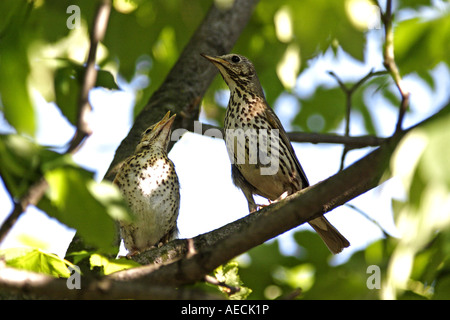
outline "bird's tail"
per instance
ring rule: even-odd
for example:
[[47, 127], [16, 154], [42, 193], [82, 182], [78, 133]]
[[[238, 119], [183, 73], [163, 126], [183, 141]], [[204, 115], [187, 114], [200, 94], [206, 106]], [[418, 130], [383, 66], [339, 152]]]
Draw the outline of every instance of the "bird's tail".
[[309, 221], [309, 223], [322, 239], [330, 251], [334, 254], [340, 253], [343, 249], [350, 246], [350, 244], [348, 240], [333, 226], [331, 224], [325, 217], [321, 216], [321, 217]]

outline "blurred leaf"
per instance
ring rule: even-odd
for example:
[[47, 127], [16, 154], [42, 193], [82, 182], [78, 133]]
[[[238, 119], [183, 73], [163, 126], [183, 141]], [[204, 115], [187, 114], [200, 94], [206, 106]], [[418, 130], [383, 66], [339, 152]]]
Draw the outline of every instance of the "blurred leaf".
[[383, 292], [385, 298], [408, 297], [409, 294], [427, 298], [432, 297], [428, 283], [434, 281], [436, 272], [441, 266], [443, 261], [447, 259], [449, 253], [442, 255], [445, 245], [440, 241], [440, 237], [447, 239], [450, 226], [450, 172], [448, 168], [448, 155], [446, 151], [445, 144], [450, 135], [450, 106], [447, 106], [432, 120], [408, 133], [400, 143], [392, 159], [393, 172], [401, 179], [408, 195], [406, 202], [400, 206], [396, 206], [396, 221], [401, 237], [391, 257], [387, 275], [387, 285]]
[[232, 300], [244, 300], [251, 294], [252, 290], [247, 287], [243, 286], [243, 282], [241, 280], [239, 275], [238, 264], [236, 261], [231, 261], [226, 264], [220, 266], [214, 270], [214, 275], [218, 281], [227, 285], [231, 287], [239, 288], [238, 292], [230, 294], [229, 289], [223, 286], [218, 286], [219, 290], [226, 294]]
[[73, 68], [69, 67], [63, 67], [65, 68], [60, 68], [55, 72], [54, 81], [55, 97], [57, 106], [58, 106], [62, 113], [68, 120], [72, 125], [77, 125], [78, 109], [78, 100], [80, 92], [80, 85]]
[[[450, 168], [447, 161], [450, 159], [450, 150], [446, 147], [450, 138], [450, 115], [446, 114], [424, 127], [425, 131], [428, 137], [428, 143], [427, 147], [424, 151], [423, 157], [419, 165], [423, 169], [423, 174], [429, 183], [441, 182], [446, 185], [450, 191]], [[450, 105], [446, 108], [450, 111]]]
[[428, 6], [432, 5], [432, 1], [430, 0], [402, 0], [400, 1], [399, 2], [399, 8], [414, 8], [414, 9], [418, 8], [422, 6]]
[[95, 183], [92, 174], [76, 166], [70, 155], [61, 155], [46, 149], [18, 135], [0, 136], [0, 173], [5, 184], [12, 197], [18, 198], [22, 196], [37, 179], [43, 174], [49, 184], [49, 189], [38, 205], [39, 208], [68, 226], [77, 229], [87, 242], [107, 251], [112, 248], [115, 232], [115, 224], [113, 219], [128, 219], [128, 208], [116, 187], [109, 182]]
[[[73, 125], [77, 125], [78, 113], [78, 106], [81, 87], [84, 80], [85, 67], [69, 60], [59, 60], [64, 62], [64, 66], [55, 71], [54, 79], [55, 101], [60, 110]], [[119, 89], [112, 74], [105, 70], [97, 70], [97, 77], [95, 87], [102, 87], [108, 89]]]
[[47, 253], [39, 249], [21, 248], [11, 248], [9, 249], [0, 250], [0, 257], [5, 260], [6, 264], [11, 267], [24, 270], [47, 274], [56, 277], [60, 277], [69, 278], [70, 273], [66, 266], [74, 266], [66, 260], [60, 258], [54, 254]]
[[[251, 288], [253, 292], [248, 298], [253, 299], [263, 299], [289, 296], [293, 292], [300, 289], [302, 295], [296, 298], [309, 299], [373, 299], [378, 297], [379, 290], [372, 290], [367, 287], [367, 280], [370, 275], [366, 272], [369, 265], [374, 264], [373, 259], [370, 263], [366, 261], [364, 252], [360, 251], [353, 254], [348, 261], [336, 266], [329, 265], [331, 254], [317, 234], [309, 231], [299, 231], [294, 233], [294, 238], [299, 246], [294, 256], [286, 256], [281, 254], [276, 241], [259, 246], [249, 251], [250, 261], [249, 266], [240, 266], [240, 275], [245, 284]], [[382, 249], [380, 253], [384, 261], [378, 261], [377, 265], [384, 269], [386, 252]], [[385, 240], [379, 240], [380, 244], [373, 244], [379, 248], [386, 247]]]
[[341, 89], [337, 87], [333, 88], [328, 88], [321, 86], [319, 86], [311, 97], [307, 98], [300, 98], [301, 106], [300, 112], [296, 116], [294, 119], [293, 124], [299, 126], [302, 130], [310, 132], [328, 132], [337, 128], [341, 123], [345, 116], [345, 96]]
[[291, 293], [293, 289], [289, 286], [275, 277], [280, 265], [287, 268], [295, 266], [299, 263], [298, 259], [294, 257], [283, 256], [279, 250], [278, 241], [276, 240], [254, 248], [247, 252], [249, 256], [250, 260], [249, 264], [239, 266], [239, 273], [242, 280], [252, 291], [252, 294], [248, 298], [257, 300], [270, 298], [273, 299], [281, 295], [285, 295]]
[[14, 6], [9, 1], [10, 9], [13, 13], [7, 12], [8, 17], [7, 22], [0, 31], [1, 38], [0, 45], [0, 107], [8, 123], [14, 127], [18, 133], [23, 133], [33, 136], [36, 130], [35, 115], [27, 85], [27, 80], [29, 73], [29, 63], [27, 55], [27, 47], [29, 42], [33, 35], [28, 19], [32, 4], [24, 1], [17, 1]]
[[129, 215], [129, 211], [128, 206], [120, 192], [117, 186], [110, 182], [106, 180], [98, 183], [92, 180], [87, 185], [87, 187], [90, 192], [106, 209], [109, 216], [116, 220], [120, 220], [125, 221], [131, 220], [131, 216]]
[[95, 87], [101, 87], [107, 89], [114, 90], [118, 90], [119, 88], [116, 82], [114, 77], [109, 71], [105, 70], [98, 70], [97, 73], [97, 78], [96, 82]]
[[46, 195], [49, 201], [44, 200], [39, 203], [39, 207], [68, 226], [76, 229], [84, 240], [88, 243], [95, 246], [101, 250], [109, 252], [114, 250], [113, 245], [115, 237], [115, 224], [113, 219], [108, 215], [108, 211], [89, 191], [88, 186], [92, 179], [92, 174], [79, 168], [67, 166], [68, 167], [61, 167], [45, 172], [45, 177], [49, 185], [49, 189]]
[[98, 267], [102, 270], [101, 274], [106, 275], [123, 270], [133, 268], [141, 265], [130, 259], [123, 258], [117, 259], [112, 260], [102, 255], [96, 253], [90, 256], [90, 260], [91, 268]]
[[60, 155], [45, 148], [40, 146], [28, 139], [18, 135], [0, 135], [0, 173], [13, 197], [19, 198], [28, 190], [29, 186], [33, 183], [40, 177], [41, 167], [46, 162], [51, 162], [60, 157]]
[[446, 12], [437, 18], [429, 20], [422, 20], [419, 18], [414, 18], [400, 22], [395, 30], [394, 49], [396, 57], [396, 61], [402, 74], [407, 74], [413, 72], [422, 73], [427, 72], [435, 67], [438, 63], [443, 62], [450, 66], [450, 56], [446, 53], [450, 51], [450, 13]]

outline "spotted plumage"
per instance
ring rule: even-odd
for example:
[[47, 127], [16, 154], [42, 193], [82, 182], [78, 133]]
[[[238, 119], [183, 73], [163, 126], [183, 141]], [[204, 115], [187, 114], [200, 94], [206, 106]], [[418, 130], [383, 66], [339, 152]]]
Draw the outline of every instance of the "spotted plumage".
[[[216, 57], [202, 55], [217, 67], [230, 90], [230, 97], [224, 123], [226, 145], [232, 165], [232, 180], [243, 192], [247, 200], [250, 212], [255, 211], [257, 207], [252, 195], [259, 195], [273, 201], [281, 199], [309, 186], [309, 183], [304, 171], [297, 158], [291, 144], [281, 123], [276, 115], [268, 105], [253, 64], [246, 57], [236, 54], [230, 54]], [[322, 216], [309, 222], [334, 255], [349, 246], [349, 242]]]
[[125, 160], [114, 181], [129, 205], [132, 215], [132, 221], [120, 221], [120, 227], [121, 237], [124, 241], [125, 247], [131, 256], [173, 239], [178, 235], [177, 222], [180, 198], [179, 189], [179, 183], [173, 162], [167, 157], [167, 148], [170, 138], [171, 128], [175, 115], [169, 118], [171, 112], [168, 112], [161, 121], [150, 127], [142, 134], [141, 140], [137, 146], [134, 154]]

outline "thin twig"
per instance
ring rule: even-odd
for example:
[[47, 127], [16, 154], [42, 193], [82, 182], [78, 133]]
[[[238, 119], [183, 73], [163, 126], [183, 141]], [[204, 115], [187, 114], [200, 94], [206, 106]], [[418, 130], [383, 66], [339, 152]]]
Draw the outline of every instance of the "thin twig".
[[143, 299], [147, 300], [151, 299], [180, 300], [215, 300], [222, 299], [222, 296], [203, 292], [201, 290], [193, 288], [178, 288], [162, 285], [150, 286], [144, 283], [132, 283], [120, 282], [105, 278], [96, 279], [94, 278], [81, 277], [80, 282], [81, 288], [69, 290], [67, 286], [67, 279], [59, 278], [43, 274], [12, 268], [7, 266], [0, 261], [0, 290], [19, 293], [26, 293], [28, 297], [48, 298], [57, 299], [77, 299], [94, 300], [107, 299]]
[[77, 130], [68, 148], [67, 153], [71, 153], [80, 148], [85, 138], [92, 134], [92, 130], [89, 123], [89, 117], [92, 110], [89, 100], [89, 91], [95, 86], [97, 75], [96, 64], [95, 66], [97, 49], [99, 42], [103, 40], [107, 28], [111, 7], [111, 0], [102, 0], [98, 6], [90, 38], [90, 47], [86, 64], [86, 67], [79, 98], [78, 109], [78, 115]]
[[394, 134], [400, 132], [402, 129], [402, 125], [405, 114], [408, 107], [409, 103], [410, 94], [404, 86], [399, 70], [395, 62], [394, 51], [394, 34], [392, 20], [393, 22], [392, 7], [392, 0], [387, 0], [386, 4], [386, 8], [384, 13], [382, 13], [381, 18], [385, 28], [385, 39], [384, 50], [383, 54], [384, 62], [383, 63], [386, 69], [391, 75], [398, 89], [401, 96], [401, 100], [399, 112], [396, 126]]
[[0, 244], [6, 237], [6, 236], [21, 215], [29, 205], [36, 205], [42, 197], [49, 186], [47, 182], [43, 177], [32, 185], [30, 187], [25, 195], [18, 201], [14, 201], [14, 206], [13, 210], [3, 223], [0, 228]]
[[[372, 77], [385, 74], [387, 72], [381, 71], [374, 72], [372, 68], [369, 73], [352, 86], [348, 88], [339, 77], [332, 71], [327, 72], [334, 78], [335, 78], [346, 97], [345, 131], [345, 137], [350, 137], [350, 122], [352, 103], [352, 97], [354, 92], [365, 82]], [[345, 158], [347, 154], [353, 148], [350, 148], [345, 144], [343, 150], [341, 157], [340, 166], [339, 171], [343, 170], [344, 166]]]
[[[352, 97], [355, 91], [365, 82], [372, 77], [386, 74], [386, 71], [378, 71], [374, 72], [372, 68], [369, 73], [352, 86], [348, 87], [344, 83], [332, 70], [328, 72], [337, 82], [344, 93], [346, 97], [346, 109], [345, 124], [346, 122], [345, 131], [345, 137], [350, 137], [350, 120], [352, 104]], [[344, 166], [345, 158], [348, 152], [353, 149], [348, 146], [349, 145], [344, 144], [344, 148], [342, 153], [339, 171], [343, 170]]]
[[205, 275], [204, 280], [206, 282], [210, 284], [218, 286], [223, 287], [228, 295], [231, 295], [236, 293], [240, 291], [240, 288], [238, 287], [231, 286], [225, 283], [220, 281], [216, 278], [212, 276], [208, 275]]
[[361, 209], [357, 207], [352, 204], [348, 203], [347, 203], [344, 205], [354, 210], [360, 214], [365, 218], [377, 226], [382, 232], [385, 238], [387, 238], [389, 237], [389, 233], [386, 231], [384, 229], [378, 222], [372, 218], [366, 213]]

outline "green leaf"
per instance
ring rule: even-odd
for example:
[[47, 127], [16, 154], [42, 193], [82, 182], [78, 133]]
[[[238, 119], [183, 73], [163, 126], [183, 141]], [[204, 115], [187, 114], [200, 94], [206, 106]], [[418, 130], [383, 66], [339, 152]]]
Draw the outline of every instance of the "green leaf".
[[54, 77], [55, 102], [63, 114], [71, 124], [75, 125], [77, 124], [78, 108], [78, 101], [80, 89], [80, 85], [75, 70], [71, 67], [63, 67], [56, 70]]
[[39, 178], [39, 173], [41, 161], [41, 156], [45, 153], [52, 153], [31, 141], [31, 140], [18, 135], [0, 135], [0, 173], [12, 197], [20, 197], [28, 190], [29, 186]]
[[450, 13], [446, 13], [437, 18], [429, 20], [422, 20], [418, 18], [414, 18], [400, 22], [395, 30], [394, 39], [394, 49], [396, 61], [402, 74], [407, 74], [413, 72], [424, 73], [434, 68], [438, 63], [443, 62], [450, 66], [450, 56], [446, 53], [450, 52]]
[[11, 248], [9, 249], [0, 250], [0, 257], [5, 260], [6, 264], [11, 267], [24, 270], [47, 274], [51, 276], [69, 278], [70, 273], [66, 266], [74, 266], [66, 260], [60, 258], [56, 255], [45, 252], [39, 249], [27, 248]]
[[416, 9], [421, 7], [424, 6], [428, 6], [432, 5], [432, 1], [430, 0], [403, 0], [399, 1], [399, 9], [408, 8], [412, 8]]
[[[55, 102], [61, 111], [71, 124], [76, 125], [78, 118], [78, 108], [79, 98], [82, 82], [84, 81], [85, 67], [67, 59], [60, 59], [60, 64], [62, 61], [64, 66], [56, 70], [54, 76], [54, 80]], [[109, 71], [103, 70], [97, 70], [97, 77], [95, 87], [101, 87], [103, 88], [117, 90], [118, 86], [115, 81], [114, 77]]]
[[32, 4], [28, 4], [24, 1], [20, 1], [11, 9], [14, 13], [9, 16], [8, 23], [0, 32], [1, 39], [0, 44], [0, 96], [1, 100], [0, 109], [3, 111], [6, 121], [16, 129], [18, 133], [25, 134], [33, 136], [36, 129], [36, 122], [34, 109], [31, 100], [27, 85], [27, 79], [29, 75], [30, 68], [27, 53], [27, 47], [32, 35], [32, 31], [28, 23], [28, 15], [31, 8]]
[[49, 185], [49, 189], [46, 194], [48, 201], [42, 201], [39, 205], [44, 211], [53, 216], [66, 225], [77, 230], [83, 239], [88, 243], [106, 252], [114, 251], [115, 227], [114, 221], [108, 214], [107, 208], [98, 201], [89, 190], [89, 185], [93, 181], [91, 173], [79, 168], [67, 166], [68, 167], [61, 167], [45, 172], [45, 177]]
[[98, 70], [97, 73], [97, 78], [96, 82], [95, 87], [101, 87], [107, 89], [114, 90], [118, 90], [119, 88], [117, 84], [113, 75], [109, 71], [105, 70]]
[[91, 255], [90, 259], [91, 269], [98, 266], [102, 270], [101, 274], [106, 275], [123, 270], [132, 268], [140, 266], [140, 264], [132, 260], [124, 258], [116, 259], [110, 259], [100, 254], [94, 253], [96, 254]]
[[445, 147], [447, 145], [450, 138], [450, 115], [445, 115], [425, 126], [425, 131], [428, 137], [428, 144], [424, 152], [422, 160], [419, 164], [420, 167], [423, 171], [423, 175], [429, 183], [441, 182], [446, 185], [450, 191], [450, 168], [447, 161], [450, 159], [450, 149]]
[[242, 286], [243, 282], [242, 282], [238, 273], [238, 263], [235, 261], [231, 261], [224, 265], [220, 266], [214, 270], [214, 274], [216, 278], [219, 282], [223, 283], [231, 287], [239, 288], [238, 292], [231, 294], [229, 293], [229, 289], [223, 286], [219, 286], [219, 289], [224, 293], [228, 294], [230, 299], [235, 300], [244, 300], [251, 294], [252, 290], [244, 286]]
[[328, 132], [337, 128], [345, 117], [345, 96], [340, 88], [326, 88], [322, 86], [319, 86], [311, 97], [307, 98], [300, 98], [301, 105], [301, 109], [294, 119], [293, 124], [301, 127], [303, 131], [316, 132]]

